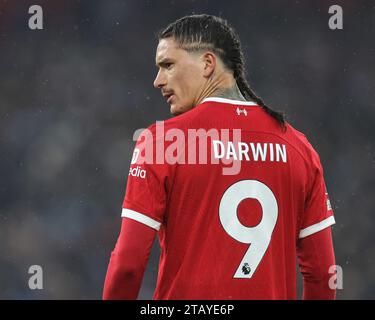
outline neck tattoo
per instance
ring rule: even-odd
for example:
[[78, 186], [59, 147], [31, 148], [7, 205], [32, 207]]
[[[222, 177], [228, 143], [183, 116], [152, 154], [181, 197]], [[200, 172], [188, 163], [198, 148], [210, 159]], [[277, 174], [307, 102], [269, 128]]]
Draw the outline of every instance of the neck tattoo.
[[242, 101], [246, 101], [246, 100], [240, 91], [237, 85], [232, 86], [234, 87], [224, 88], [220, 88], [214, 91], [212, 95], [214, 97], [218, 97], [225, 98], [229, 99]]

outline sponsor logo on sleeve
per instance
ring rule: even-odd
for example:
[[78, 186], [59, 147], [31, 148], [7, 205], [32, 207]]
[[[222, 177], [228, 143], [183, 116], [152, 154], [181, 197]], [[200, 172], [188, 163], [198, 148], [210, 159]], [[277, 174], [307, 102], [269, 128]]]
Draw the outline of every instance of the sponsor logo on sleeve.
[[138, 177], [144, 179], [145, 179], [146, 175], [146, 171], [145, 169], [141, 169], [141, 167], [139, 166], [135, 167], [132, 168], [132, 166], [129, 171], [129, 175], [133, 176], [134, 177]]
[[135, 149], [132, 156], [131, 163], [131, 164], [135, 164], [137, 161], [139, 156], [140, 150], [137, 148], [135, 148]]

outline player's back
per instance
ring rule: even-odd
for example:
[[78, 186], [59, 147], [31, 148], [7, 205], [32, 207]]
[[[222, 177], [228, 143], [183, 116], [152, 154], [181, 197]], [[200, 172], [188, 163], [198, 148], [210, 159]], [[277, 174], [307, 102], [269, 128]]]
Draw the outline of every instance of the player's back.
[[[185, 151], [177, 150], [179, 163], [170, 165], [170, 178], [166, 184], [167, 194], [165, 213], [159, 234], [162, 250], [155, 299], [296, 299], [296, 245], [300, 235], [309, 231], [308, 227], [313, 226], [325, 219], [327, 210], [314, 216], [308, 215], [308, 197], [314, 183], [315, 172], [320, 166], [319, 159], [303, 135], [288, 125], [286, 130], [260, 107], [250, 102], [240, 102], [218, 98], [209, 98], [193, 110], [165, 122], [165, 130], [176, 129], [184, 133]], [[312, 205], [322, 211], [321, 202]], [[201, 151], [207, 152], [205, 165], [205, 156]], [[202, 137], [195, 139], [194, 134]]]

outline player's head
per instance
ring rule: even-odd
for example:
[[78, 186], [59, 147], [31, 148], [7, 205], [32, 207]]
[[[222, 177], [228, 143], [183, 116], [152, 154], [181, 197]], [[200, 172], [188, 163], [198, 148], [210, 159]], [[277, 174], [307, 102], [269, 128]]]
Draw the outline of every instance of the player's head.
[[232, 77], [245, 98], [256, 102], [268, 113], [284, 125], [284, 117], [281, 113], [274, 111], [265, 105], [263, 101], [252, 91], [245, 77], [245, 61], [239, 38], [235, 31], [224, 19], [210, 15], [202, 14], [186, 16], [177, 20], [158, 33], [159, 42], [156, 54], [156, 61], [159, 71], [154, 82], [154, 86], [161, 89], [171, 107], [171, 114], [179, 114], [187, 111], [196, 105], [205, 94], [221, 82], [223, 75]]
[[243, 72], [243, 56], [238, 37], [225, 20], [214, 16], [206, 15], [190, 15], [177, 20], [159, 32], [158, 37], [159, 42], [156, 54], [156, 61], [159, 71], [154, 82], [154, 86], [161, 89], [163, 94], [168, 100], [173, 114], [185, 112], [197, 104], [207, 88], [208, 81], [220, 80], [219, 76], [224, 75], [239, 78]]

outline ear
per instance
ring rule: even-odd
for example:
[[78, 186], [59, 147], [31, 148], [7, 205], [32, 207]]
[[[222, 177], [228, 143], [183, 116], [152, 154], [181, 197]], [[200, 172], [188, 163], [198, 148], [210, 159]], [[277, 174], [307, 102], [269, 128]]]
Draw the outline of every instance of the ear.
[[214, 53], [207, 51], [202, 56], [202, 60], [204, 67], [203, 71], [203, 75], [208, 78], [212, 75], [216, 68], [217, 63], [217, 59]]

